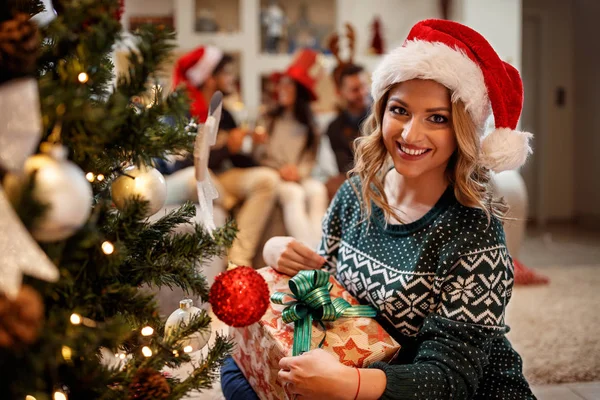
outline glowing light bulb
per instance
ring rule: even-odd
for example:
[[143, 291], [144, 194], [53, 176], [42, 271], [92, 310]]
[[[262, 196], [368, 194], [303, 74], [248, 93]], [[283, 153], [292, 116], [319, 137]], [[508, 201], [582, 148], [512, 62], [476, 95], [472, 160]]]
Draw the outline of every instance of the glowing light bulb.
[[189, 346], [185, 346], [183, 350], [184, 350], [185, 353], [189, 353], [193, 351], [193, 350], [192, 346], [188, 345]]
[[96, 178], [97, 180], [101, 182], [102, 181], [103, 181], [105, 177], [104, 176], [103, 174], [98, 174]]
[[151, 357], [153, 353], [151, 349], [147, 346], [145, 346], [142, 348], [142, 352], [145, 357]]
[[104, 241], [101, 246], [104, 253], [105, 254], [109, 255], [113, 253], [114, 251], [114, 246], [111, 242], [107, 241]]
[[141, 334], [144, 336], [151, 336], [154, 332], [153, 328], [149, 326], [145, 326], [141, 331]]
[[179, 356], [179, 352], [177, 350], [173, 350], [173, 353], [175, 357], [178, 357]]
[[72, 356], [72, 351], [70, 347], [66, 346], [62, 346], [62, 348], [61, 352], [63, 357], [66, 361], [70, 361]]
[[70, 322], [75, 325], [77, 325], [81, 324], [82, 321], [81, 316], [75, 313], [73, 313], [70, 317]]
[[120, 359], [125, 359], [126, 357], [127, 356], [123, 353], [122, 352], [119, 356]]
[[67, 400], [67, 396], [62, 392], [60, 391], [56, 391], [53, 396], [53, 399], [56, 400]]
[[95, 176], [92, 172], [88, 172], [85, 176], [86, 178], [89, 182], [93, 182], [95, 178]]
[[89, 78], [87, 74], [88, 73], [82, 72], [78, 75], [78, 79], [80, 83], [86, 83], [89, 79]]
[[37, 400], [34, 396], [28, 395], [25, 397], [25, 400]]

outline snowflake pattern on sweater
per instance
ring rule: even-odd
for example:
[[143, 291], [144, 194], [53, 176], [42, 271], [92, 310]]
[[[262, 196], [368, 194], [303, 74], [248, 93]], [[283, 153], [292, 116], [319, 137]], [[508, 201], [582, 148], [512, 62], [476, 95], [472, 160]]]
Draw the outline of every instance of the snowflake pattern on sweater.
[[[414, 357], [409, 365], [374, 365], [386, 371], [388, 384], [383, 398], [447, 399], [497, 398], [498, 393], [503, 393], [503, 399], [534, 399], [521, 372], [521, 360], [505, 337], [505, 308], [512, 294], [513, 266], [505, 244], [504, 232], [500, 221], [493, 217], [490, 222], [482, 210], [466, 207], [457, 202], [450, 187], [432, 209], [418, 221], [401, 225], [386, 224], [384, 212], [374, 204], [370, 223], [363, 221], [357, 194], [347, 181], [334, 198], [323, 221], [323, 238], [318, 252], [328, 260], [326, 267], [359, 301], [376, 307], [397, 336], [414, 342]], [[492, 357], [497, 347], [501, 356], [499, 360]], [[358, 179], [353, 178], [354, 185], [360, 190]], [[507, 390], [498, 391], [499, 384]]]

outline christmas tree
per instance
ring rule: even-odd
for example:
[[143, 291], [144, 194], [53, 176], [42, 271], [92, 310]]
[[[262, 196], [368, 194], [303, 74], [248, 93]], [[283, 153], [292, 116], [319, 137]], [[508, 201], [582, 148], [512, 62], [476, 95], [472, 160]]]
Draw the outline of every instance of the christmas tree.
[[[147, 218], [162, 201], [144, 193], [116, 202], [114, 181], [148, 175], [160, 181], [160, 175], [150, 167], [154, 160], [193, 151], [195, 136], [186, 131], [188, 102], [185, 94], [177, 90], [165, 96], [153, 83], [156, 70], [169, 58], [175, 34], [159, 26], [144, 26], [135, 32], [127, 76], [114, 77], [110, 53], [122, 38], [120, 18], [122, 7], [118, 0], [53, 0], [57, 16], [44, 27], [37, 27], [29, 18], [42, 10], [41, 3], [31, 0], [8, 0], [0, 8], [0, 90], [20, 91], [27, 80], [38, 83], [40, 114], [33, 106], [25, 123], [39, 124], [42, 134], [32, 149], [39, 153], [25, 162], [26, 178], [16, 179], [17, 173], [0, 158], [0, 174], [4, 179], [2, 195], [11, 198], [14, 210], [0, 210], [3, 215], [18, 214], [21, 222], [37, 240], [32, 248], [18, 254], [20, 260], [35, 256], [41, 247], [39, 263], [11, 263], [4, 253], [0, 273], [0, 348], [0, 399], [180, 399], [193, 389], [209, 388], [232, 345], [228, 338], [218, 335], [190, 376], [181, 380], [160, 372], [166, 367], [175, 368], [191, 360], [183, 339], [196, 332], [210, 330], [210, 318], [204, 310], [166, 336], [153, 294], [142, 287], [179, 287], [203, 301], [208, 299], [208, 286], [198, 267], [209, 258], [223, 255], [236, 235], [235, 226], [230, 223], [211, 232], [196, 224], [192, 233], [173, 233], [179, 225], [193, 223], [196, 207], [190, 203], [151, 222]], [[22, 285], [9, 284], [4, 275], [16, 276], [16, 267], [24, 271]], [[0, 245], [14, 250], [12, 232], [2, 232]], [[59, 168], [54, 173], [67, 174], [54, 181], [46, 173], [49, 165]], [[118, 366], [102, 357], [108, 351], [118, 355]], [[153, 93], [150, 103], [144, 106], [133, 100]], [[41, 267], [49, 260], [56, 266], [56, 276]], [[52, 212], [67, 208], [66, 217]], [[22, 183], [9, 190], [10, 180]], [[63, 218], [69, 219], [68, 224], [55, 226]], [[74, 193], [73, 197], [53, 195], [57, 193]], [[71, 220], [75, 212], [81, 223]], [[79, 174], [88, 178], [82, 184]], [[34, 278], [47, 277], [51, 282]]]

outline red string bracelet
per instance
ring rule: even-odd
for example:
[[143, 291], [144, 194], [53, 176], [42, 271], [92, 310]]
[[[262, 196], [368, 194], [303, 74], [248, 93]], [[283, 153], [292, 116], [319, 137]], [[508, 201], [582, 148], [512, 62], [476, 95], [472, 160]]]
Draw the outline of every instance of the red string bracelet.
[[356, 394], [354, 400], [357, 400], [360, 392], [361, 382], [361, 377], [359, 368], [355, 368], [357, 372], [358, 376], [358, 385]]

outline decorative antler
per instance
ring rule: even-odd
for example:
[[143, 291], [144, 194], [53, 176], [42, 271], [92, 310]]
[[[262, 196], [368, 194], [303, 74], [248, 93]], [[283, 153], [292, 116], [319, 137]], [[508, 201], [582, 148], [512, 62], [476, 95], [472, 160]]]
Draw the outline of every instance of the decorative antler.
[[351, 24], [347, 23], [345, 24], [346, 30], [346, 35], [348, 39], [349, 52], [349, 56], [348, 63], [353, 63], [355, 54], [355, 44], [356, 38], [355, 31]]
[[337, 33], [333, 33], [330, 37], [329, 42], [329, 48], [339, 64], [343, 64], [339, 54], [339, 36]]

